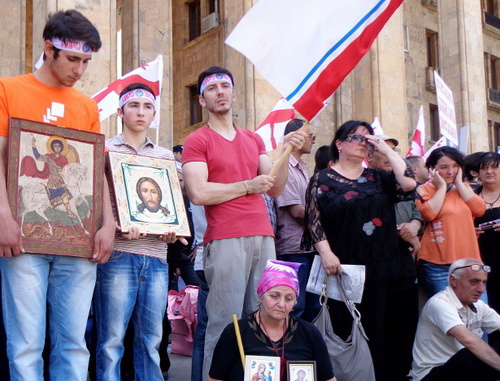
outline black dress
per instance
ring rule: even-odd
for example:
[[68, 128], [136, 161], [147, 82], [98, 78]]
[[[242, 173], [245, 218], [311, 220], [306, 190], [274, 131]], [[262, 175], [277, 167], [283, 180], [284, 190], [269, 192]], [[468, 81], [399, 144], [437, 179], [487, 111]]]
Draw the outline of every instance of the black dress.
[[406, 195], [401, 189], [395, 178], [394, 174], [375, 169], [365, 169], [359, 178], [354, 180], [348, 179], [333, 170], [322, 170], [311, 178], [306, 197], [306, 224], [307, 228], [303, 243], [314, 243], [326, 239], [329, 243], [332, 250], [342, 264], [360, 264], [366, 266], [366, 274], [367, 280], [376, 280], [400, 278], [406, 276], [407, 261], [411, 260], [411, 254], [405, 257], [398, 255], [398, 235], [394, 208], [394, 204], [404, 199]]
[[[284, 336], [285, 348], [284, 352], [286, 360], [316, 361], [317, 380], [324, 381], [335, 377], [326, 345], [319, 331], [313, 324], [290, 315], [289, 324]], [[230, 323], [224, 330], [215, 348], [209, 375], [215, 379], [227, 381], [242, 381], [244, 374], [233, 323]], [[255, 312], [238, 321], [245, 353], [246, 355], [277, 356], [267, 336], [261, 329], [255, 317]], [[280, 355], [282, 354], [283, 338], [275, 344]]]
[[[491, 272], [488, 276], [488, 281], [486, 286], [488, 298], [488, 304], [500, 314], [500, 232], [496, 232], [492, 229], [490, 229], [481, 234], [478, 240], [480, 252], [483, 262], [491, 267]], [[475, 218], [474, 223], [477, 226], [482, 223], [498, 219], [500, 219], [500, 207], [493, 208], [487, 209], [483, 216]], [[483, 187], [479, 187], [475, 192], [480, 195]]]
[[[322, 240], [327, 240], [333, 252], [339, 259], [341, 264], [357, 264], [366, 266], [366, 281], [362, 300], [357, 309], [362, 313], [362, 322], [368, 337], [377, 379], [384, 380], [398, 380], [403, 379], [411, 364], [411, 349], [415, 326], [414, 313], [417, 301], [415, 297], [415, 270], [410, 252], [399, 251], [397, 230], [394, 205], [406, 198], [407, 194], [402, 190], [393, 173], [367, 168], [358, 179], [348, 179], [334, 170], [322, 170], [312, 177], [306, 195], [306, 213], [305, 220], [307, 229], [303, 241], [304, 247]], [[335, 333], [344, 339], [351, 333], [352, 319], [344, 304], [333, 300], [329, 300], [330, 314]], [[412, 178], [411, 170], [407, 169], [405, 175]]]

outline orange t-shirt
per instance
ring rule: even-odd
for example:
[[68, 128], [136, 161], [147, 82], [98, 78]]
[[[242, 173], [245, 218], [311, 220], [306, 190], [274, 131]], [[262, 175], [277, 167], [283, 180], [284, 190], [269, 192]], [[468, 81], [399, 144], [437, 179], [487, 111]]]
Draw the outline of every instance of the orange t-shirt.
[[480, 197], [476, 195], [466, 202], [462, 198], [456, 188], [449, 190], [446, 194], [443, 205], [437, 215], [426, 202], [436, 193], [437, 189], [433, 186], [425, 184], [420, 187], [425, 192], [421, 199], [417, 199], [416, 204], [422, 216], [427, 223], [421, 243], [422, 247], [418, 254], [418, 259], [424, 260], [436, 264], [450, 264], [459, 259], [466, 258], [475, 258], [480, 260], [480, 254], [476, 235], [472, 218], [482, 216], [485, 212], [485, 203]]
[[98, 110], [95, 101], [71, 87], [56, 88], [43, 84], [32, 74], [27, 74], [14, 77], [0, 78], [0, 136], [8, 137], [9, 133], [9, 116], [35, 121], [54, 124], [59, 126], [100, 133], [100, 126]]

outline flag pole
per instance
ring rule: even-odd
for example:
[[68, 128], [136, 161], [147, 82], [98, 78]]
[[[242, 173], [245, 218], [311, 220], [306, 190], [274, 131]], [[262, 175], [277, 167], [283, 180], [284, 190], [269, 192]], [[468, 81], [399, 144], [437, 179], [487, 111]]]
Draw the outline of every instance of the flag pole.
[[[278, 170], [284, 162], [288, 161], [289, 156], [293, 149], [293, 145], [289, 145], [287, 148], [281, 155], [275, 163], [269, 174], [269, 176], [274, 176]], [[307, 120], [304, 124], [298, 131], [303, 131], [305, 132], [310, 125], [310, 124]]]

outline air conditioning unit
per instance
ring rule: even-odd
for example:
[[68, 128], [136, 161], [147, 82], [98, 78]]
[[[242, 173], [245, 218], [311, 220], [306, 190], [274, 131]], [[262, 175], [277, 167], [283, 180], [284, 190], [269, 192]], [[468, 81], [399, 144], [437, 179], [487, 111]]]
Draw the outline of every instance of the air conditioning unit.
[[220, 25], [219, 16], [218, 12], [213, 12], [206, 17], [202, 19], [202, 33], [205, 33], [212, 29]]

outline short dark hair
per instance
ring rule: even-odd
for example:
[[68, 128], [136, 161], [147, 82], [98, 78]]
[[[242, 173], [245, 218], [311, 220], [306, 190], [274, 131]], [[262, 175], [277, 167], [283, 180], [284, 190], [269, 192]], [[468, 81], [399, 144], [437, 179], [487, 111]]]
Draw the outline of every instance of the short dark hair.
[[[82, 14], [76, 10], [72, 9], [72, 10], [61, 11], [51, 14], [49, 14], [48, 19], [43, 31], [43, 37], [44, 41], [52, 39], [54, 37], [59, 38], [64, 41], [71, 40], [80, 40], [84, 41], [88, 44], [92, 51], [96, 52], [101, 48], [102, 44], [99, 33], [94, 25]], [[59, 53], [60, 49], [54, 47], [54, 58], [57, 58]], [[43, 59], [46, 59], [45, 53]]]
[[315, 157], [315, 167], [314, 171], [315, 173], [323, 169], [324, 169], [328, 168], [328, 164], [332, 159], [330, 146], [328, 145], [324, 145], [320, 147], [316, 150]]
[[147, 182], [149, 182], [155, 185], [158, 191], [159, 199], [160, 203], [162, 199], [162, 192], [160, 187], [158, 183], [153, 179], [149, 177], [141, 177], [137, 182], [136, 186], [136, 190], [139, 198], [142, 202], [141, 191], [141, 187], [142, 183]]
[[62, 141], [58, 139], [55, 139], [51, 141], [50, 145], [53, 152], [55, 152], [54, 147], [55, 144], [58, 143], [60, 144], [63, 149], [64, 147], [64, 145]]
[[455, 148], [448, 146], [439, 147], [432, 151], [427, 160], [426, 163], [427, 168], [432, 169], [436, 166], [438, 161], [443, 157], [448, 157], [456, 162], [463, 170], [465, 162], [464, 156], [460, 151]]
[[479, 162], [479, 169], [483, 169], [487, 166], [489, 165], [496, 166], [496, 167], [500, 166], [500, 153], [494, 152], [486, 152], [481, 158]]
[[474, 180], [474, 176], [469, 172], [474, 171], [478, 174], [480, 167], [480, 161], [482, 157], [487, 153], [485, 152], [475, 152], [464, 157], [464, 173], [466, 178], [469, 182]]
[[289, 121], [285, 127], [284, 134], [285, 135], [290, 134], [288, 133], [296, 131], [298, 130], [304, 125], [305, 121], [305, 120], [296, 118]]
[[339, 151], [336, 145], [336, 140], [344, 141], [348, 136], [352, 132], [356, 130], [360, 126], [364, 127], [368, 130], [369, 134], [373, 135], [373, 127], [369, 123], [361, 121], [354, 120], [350, 120], [341, 125], [338, 130], [337, 130], [330, 146], [331, 150], [332, 160], [336, 162], [339, 158]]
[[412, 155], [405, 158], [410, 162], [410, 163], [412, 166], [416, 166], [421, 159], [424, 163], [425, 166], [425, 158], [421, 156], [416, 155]]
[[[154, 99], [156, 99], [156, 97], [154, 91], [147, 85], [143, 83], [137, 82], [128, 85], [120, 92], [119, 97], [120, 98], [125, 94], [130, 91], [134, 90], [139, 89], [145, 90], [153, 95]], [[122, 105], [122, 109], [123, 111], [123, 107]]]
[[181, 145], [177, 145], [173, 147], [172, 150], [174, 153], [181, 152], [182, 154], [183, 150], [183, 146]]
[[234, 81], [232, 73], [226, 69], [216, 66], [212, 66], [206, 70], [201, 73], [198, 78], [198, 92], [201, 96], [202, 95], [200, 89], [201, 89], [201, 85], [204, 79], [209, 76], [217, 73], [226, 74], [230, 77], [232, 84], [233, 88], [234, 86]]

